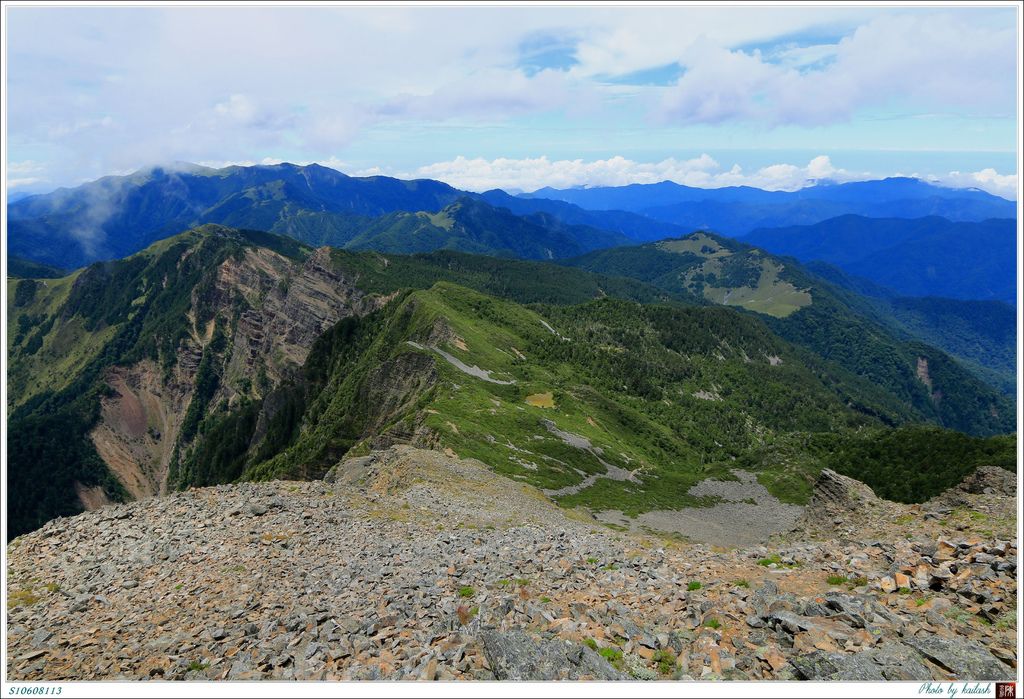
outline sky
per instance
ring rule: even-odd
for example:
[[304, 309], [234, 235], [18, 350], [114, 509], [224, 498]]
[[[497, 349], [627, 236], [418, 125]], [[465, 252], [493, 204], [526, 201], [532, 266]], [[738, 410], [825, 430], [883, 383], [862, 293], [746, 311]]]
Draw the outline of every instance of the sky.
[[906, 174], [1017, 198], [1017, 7], [775, 6], [565, 6], [39, 7], [7, 6], [7, 184], [10, 192], [37, 192], [182, 160], [206, 165], [316, 162], [351, 173], [436, 178], [470, 190], [613, 185], [666, 180], [707, 188], [739, 184], [793, 190], [822, 179], [844, 181]]

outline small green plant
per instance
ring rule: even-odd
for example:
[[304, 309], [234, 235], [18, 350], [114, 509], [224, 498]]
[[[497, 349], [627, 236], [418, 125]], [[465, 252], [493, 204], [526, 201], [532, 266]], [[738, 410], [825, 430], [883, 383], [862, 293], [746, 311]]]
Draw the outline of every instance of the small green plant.
[[59, 584], [50, 582], [52, 583], [46, 583], [45, 588], [48, 592], [53, 593], [60, 592], [61, 588]]
[[458, 591], [458, 595], [463, 598], [468, 598], [472, 597], [475, 593], [474, 588], [470, 586], [461, 586]]
[[656, 651], [651, 659], [656, 663], [659, 673], [663, 675], [669, 675], [675, 670], [677, 663], [677, 659], [674, 653], [668, 649]]
[[181, 583], [177, 584], [174, 587], [175, 590], [180, 590], [183, 588], [183, 584]]
[[28, 606], [32, 605], [39, 601], [39, 597], [38, 597], [31, 588], [15, 591], [9, 593], [8, 602], [11, 607]]
[[511, 581], [507, 579], [500, 579], [496, 581], [496, 585], [497, 584], [502, 587], [506, 587], [510, 585]]
[[717, 618], [710, 618], [704, 622], [704, 626], [709, 628], [716, 629], [716, 630], [721, 628], [721, 624]]
[[618, 570], [618, 566], [614, 564], [609, 564], [605, 566], [604, 565], [603, 570], [609, 571], [613, 571]]
[[966, 624], [972, 615], [962, 608], [956, 605], [954, 605], [947, 610], [943, 615], [956, 622]]
[[847, 583], [848, 579], [844, 576], [837, 575], [828, 576], [827, 581], [828, 585], [841, 585]]
[[187, 670], [191, 672], [198, 672], [206, 669], [210, 666], [197, 660], [193, 660], [187, 665]]
[[746, 588], [750, 587], [749, 581], [745, 579], [740, 579], [735, 582], [736, 587]]
[[596, 640], [592, 638], [588, 638], [584, 640], [584, 644], [593, 650], [598, 652], [598, 646]]
[[595, 557], [588, 557], [587, 559], [587, 563], [591, 564], [595, 564], [599, 562], [599, 559]]
[[529, 580], [525, 578], [516, 578], [514, 583], [518, 586], [523, 587], [529, 585]]
[[551, 602], [551, 598], [546, 596], [542, 596], [541, 598], [540, 596], [540, 602], [545, 604]]
[[858, 576], [849, 580], [848, 585], [851, 589], [862, 586], [867, 584], [868, 581], [866, 577], [862, 576]]
[[616, 648], [606, 647], [601, 649], [597, 652], [616, 668], [621, 670], [623, 667], [623, 656], [622, 651]]
[[777, 554], [772, 554], [771, 556], [757, 560], [758, 565], [767, 567], [773, 564], [778, 565], [781, 563], [781, 557]]
[[912, 590], [908, 587], [901, 587], [896, 591], [900, 594], [905, 595], [911, 594]]
[[927, 603], [928, 599], [929, 598], [922, 597], [920, 598], [915, 599], [915, 606], [920, 607]]
[[701, 589], [702, 585], [699, 581], [692, 581], [688, 583], [687, 588], [688, 591], [693, 591]]

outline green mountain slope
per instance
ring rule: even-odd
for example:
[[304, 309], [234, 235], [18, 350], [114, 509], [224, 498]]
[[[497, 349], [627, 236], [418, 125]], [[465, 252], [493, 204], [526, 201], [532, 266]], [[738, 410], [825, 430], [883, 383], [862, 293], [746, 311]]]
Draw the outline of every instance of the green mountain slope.
[[264, 430], [279, 408], [263, 401], [286, 378], [300, 370], [317, 337], [343, 317], [368, 313], [401, 288], [431, 285], [444, 278], [527, 302], [578, 303], [609, 293], [641, 301], [665, 300], [672, 295], [643, 283], [533, 263], [445, 252], [409, 257], [308, 248], [288, 238], [257, 232], [207, 226], [160, 242], [125, 260], [96, 264], [60, 279], [8, 279], [8, 388], [10, 477], [8, 486], [17, 496], [11, 510], [11, 534], [32, 528], [54, 516], [77, 512], [88, 499], [143, 497], [178, 485], [216, 483], [237, 478], [248, 462], [216, 461], [194, 441], [214, 428], [206, 419], [226, 410], [239, 416], [219, 428], [237, 437], [244, 429]]
[[[442, 251], [411, 256], [310, 248], [276, 235], [208, 226], [162, 241], [125, 260], [96, 264], [58, 280], [8, 280], [8, 486], [11, 536], [109, 499], [137, 498], [179, 488], [249, 479], [318, 477], [341, 458], [402, 441], [476, 457], [500, 473], [544, 487], [560, 504], [633, 513], [701, 504], [686, 491], [706, 477], [728, 478], [737, 464], [751, 468], [771, 491], [790, 503], [804, 500], [822, 463], [855, 435], [937, 418], [885, 385], [784, 339], [771, 329], [820, 304], [811, 287], [812, 304], [778, 317], [714, 305], [705, 297], [707, 274], [746, 284], [764, 276], [719, 258], [712, 267], [691, 251], [659, 253], [698, 261], [699, 271], [672, 290], [575, 268]], [[933, 393], [958, 384], [957, 365], [928, 357]], [[807, 289], [784, 265], [774, 281]]]
[[14, 256], [10, 256], [7, 260], [7, 277], [43, 279], [47, 278], [58, 278], [66, 275], [67, 271], [62, 269], [38, 263], [28, 259]]
[[477, 200], [463, 198], [436, 213], [419, 212], [415, 213], [397, 212], [376, 219], [361, 228], [357, 235], [341, 246], [349, 249], [404, 253], [426, 252], [443, 249], [524, 259], [552, 259], [572, 256], [597, 248], [623, 244], [629, 241], [625, 236], [580, 225], [571, 226], [563, 225], [556, 219], [539, 214], [524, 218]]
[[1008, 396], [1016, 394], [1016, 355], [1017, 320], [1014, 308], [1000, 301], [967, 301], [934, 297], [902, 297], [890, 290], [858, 277], [854, 277], [827, 263], [813, 262], [806, 265], [807, 269], [837, 287], [853, 292], [846, 295], [846, 302], [906, 338], [917, 338], [948, 353], [980, 379]]
[[711, 301], [736, 306], [764, 315], [769, 326], [780, 336], [842, 366], [886, 389], [899, 401], [911, 405], [930, 422], [978, 435], [1006, 433], [1015, 429], [1014, 404], [951, 359], [946, 353], [919, 341], [901, 338], [892, 327], [879, 321], [845, 290], [839, 289], [803, 270], [795, 260], [773, 257], [756, 248], [700, 231], [685, 237], [641, 246], [597, 251], [563, 263], [609, 275], [619, 274], [651, 283], [673, 292], [699, 294]]
[[[269, 460], [253, 465], [246, 478], [320, 475], [344, 453], [358, 453], [397, 440], [453, 450], [461, 456], [474, 456], [500, 472], [550, 490], [564, 503], [635, 512], [695, 504], [685, 491], [709, 474], [727, 478], [731, 460], [790, 431], [829, 432], [882, 423], [872, 415], [885, 410], [883, 393], [773, 336], [759, 320], [724, 309], [647, 306], [610, 299], [572, 306], [521, 306], [446, 283], [399, 297], [383, 310], [359, 320], [345, 320], [321, 339], [310, 355], [303, 378], [288, 390], [304, 405], [278, 433], [291, 435], [291, 442]], [[808, 485], [805, 473], [772, 473], [769, 481], [780, 493], [792, 495]], [[912, 412], [886, 416], [904, 421]]]

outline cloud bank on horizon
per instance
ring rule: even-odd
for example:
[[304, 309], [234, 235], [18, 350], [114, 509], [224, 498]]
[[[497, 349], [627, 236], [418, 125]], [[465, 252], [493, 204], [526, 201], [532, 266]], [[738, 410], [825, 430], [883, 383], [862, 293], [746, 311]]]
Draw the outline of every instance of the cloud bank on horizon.
[[433, 177], [467, 189], [560, 187], [672, 180], [702, 188], [743, 184], [770, 189], [795, 189], [822, 178], [841, 181], [905, 174], [1016, 198], [1018, 41], [1015, 8], [783, 7], [212, 7], [8, 7], [8, 188], [40, 191], [162, 162], [320, 162], [356, 174]]
[[637, 162], [620, 156], [598, 161], [568, 160], [552, 161], [546, 157], [517, 159], [501, 158], [489, 161], [481, 158], [469, 159], [461, 156], [449, 161], [423, 166], [411, 171], [388, 172], [378, 167], [352, 173], [358, 175], [391, 175], [406, 179], [413, 178], [437, 179], [462, 189], [479, 192], [497, 188], [530, 192], [544, 187], [565, 188], [584, 186], [621, 186], [631, 184], [650, 184], [668, 180], [684, 185], [701, 188], [748, 186], [773, 191], [793, 191], [825, 181], [838, 183], [879, 179], [888, 176], [914, 177], [948, 187], [981, 189], [1005, 198], [1016, 199], [1018, 175], [1001, 175], [992, 168], [970, 173], [953, 171], [940, 176], [915, 172], [879, 174], [865, 171], [854, 171], [835, 167], [828, 155], [817, 156], [803, 166], [780, 162], [747, 172], [737, 163], [725, 169], [707, 153], [685, 161], [670, 158], [652, 163]]

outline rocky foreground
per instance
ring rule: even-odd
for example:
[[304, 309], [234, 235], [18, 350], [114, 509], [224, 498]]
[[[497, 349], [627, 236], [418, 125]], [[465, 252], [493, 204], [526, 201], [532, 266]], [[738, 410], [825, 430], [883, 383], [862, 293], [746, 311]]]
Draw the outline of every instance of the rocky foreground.
[[441, 680], [546, 679], [699, 679], [980, 680], [1011, 679], [1016, 673], [1017, 560], [1015, 482], [1011, 473], [985, 469], [929, 504], [908, 507], [880, 500], [864, 485], [826, 471], [797, 528], [763, 546], [734, 550], [609, 529], [586, 514], [558, 509], [536, 490], [493, 474], [479, 463], [404, 447], [341, 463], [323, 482], [280, 482], [197, 489], [57, 520], [8, 544], [8, 675], [11, 680], [177, 679]]

